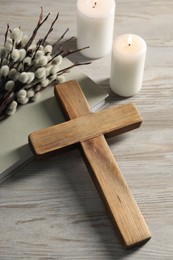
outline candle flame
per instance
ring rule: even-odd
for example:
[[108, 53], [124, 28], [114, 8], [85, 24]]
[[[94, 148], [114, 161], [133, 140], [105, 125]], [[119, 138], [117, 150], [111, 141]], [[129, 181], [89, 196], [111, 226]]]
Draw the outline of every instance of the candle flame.
[[132, 35], [129, 35], [128, 38], [128, 45], [131, 46], [132, 42]]
[[96, 0], [95, 2], [94, 0], [93, 7], [94, 8], [95, 8], [97, 4]]

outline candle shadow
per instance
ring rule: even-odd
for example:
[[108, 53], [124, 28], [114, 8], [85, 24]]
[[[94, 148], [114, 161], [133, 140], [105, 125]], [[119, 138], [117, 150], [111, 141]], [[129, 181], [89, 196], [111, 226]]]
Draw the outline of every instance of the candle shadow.
[[110, 87], [109, 78], [106, 79], [102, 81], [99, 81], [98, 84], [99, 85], [104, 89], [107, 91], [108, 95], [108, 98], [107, 96], [106, 100], [110, 105], [114, 104], [112, 105], [117, 105], [129, 102], [131, 102], [131, 101], [133, 97], [124, 97], [120, 96], [112, 91]]
[[[65, 51], [70, 50], [75, 51], [73, 50], [78, 50], [77, 44], [77, 40], [74, 36], [71, 40], [65, 39], [63, 39], [60, 43], [56, 44], [54, 48], [54, 52], [57, 53], [59, 49], [62, 45]], [[78, 51], [74, 53], [67, 56], [67, 57], [71, 62], [75, 63], [77, 61], [84, 62], [88, 62], [93, 60], [89, 58], [84, 56], [80, 51]], [[83, 48], [86, 47], [88, 46], [83, 46]]]

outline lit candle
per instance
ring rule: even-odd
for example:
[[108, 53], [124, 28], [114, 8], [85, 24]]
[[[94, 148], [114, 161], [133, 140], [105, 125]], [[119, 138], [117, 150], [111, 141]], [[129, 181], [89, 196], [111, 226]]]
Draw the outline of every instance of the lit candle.
[[112, 91], [121, 96], [127, 97], [135, 95], [141, 89], [143, 76], [144, 67], [147, 47], [145, 40], [138, 36], [133, 34], [129, 35], [130, 34], [126, 34], [118, 37], [113, 44], [112, 53], [112, 62], [111, 67], [110, 86]]
[[82, 51], [82, 54], [90, 58], [99, 58], [104, 56], [108, 54], [111, 50], [112, 46], [113, 32], [114, 24], [115, 2], [114, 0], [78, 0], [77, 3], [77, 44], [78, 48], [82, 48], [86, 46], [90, 46], [90, 48]]

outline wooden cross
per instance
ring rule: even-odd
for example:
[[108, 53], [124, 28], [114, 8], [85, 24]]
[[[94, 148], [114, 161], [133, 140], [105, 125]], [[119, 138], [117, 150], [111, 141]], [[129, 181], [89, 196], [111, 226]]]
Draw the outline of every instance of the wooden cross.
[[127, 248], [141, 244], [145, 242], [151, 238], [150, 231], [134, 199], [107, 143], [104, 136], [112, 136], [120, 134], [136, 128], [140, 126], [142, 119], [134, 104], [122, 105], [95, 113], [91, 112], [88, 104], [79, 84], [75, 81], [69, 81], [55, 86], [55, 95], [58, 101], [61, 105], [69, 121], [37, 131], [29, 135], [29, 142], [33, 150], [37, 156], [41, 157], [45, 155], [73, 145], [79, 143], [82, 149], [86, 164], [93, 180], [111, 215], [113, 222], [121, 235], [125, 246]]

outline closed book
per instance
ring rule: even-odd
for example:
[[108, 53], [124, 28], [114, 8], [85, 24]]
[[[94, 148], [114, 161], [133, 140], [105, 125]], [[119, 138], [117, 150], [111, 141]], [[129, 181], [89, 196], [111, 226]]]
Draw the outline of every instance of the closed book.
[[[43, 128], [60, 123], [65, 121], [63, 115], [54, 95], [54, 90], [53, 86], [49, 86], [46, 90], [42, 91], [40, 100], [35, 102], [20, 106], [15, 114], [1, 121], [0, 122], [0, 182], [2, 182], [12, 175], [15, 171], [23, 166], [34, 158], [33, 154], [29, 146], [28, 141], [28, 135], [32, 132], [37, 130]], [[102, 107], [105, 103], [105, 100], [108, 95], [104, 90], [82, 72], [79, 67], [75, 67], [70, 70], [70, 72], [65, 74], [65, 80], [77, 80], [81, 86], [90, 106], [91, 110], [95, 111]], [[63, 59], [62, 68], [68, 67], [73, 64], [67, 59]]]

